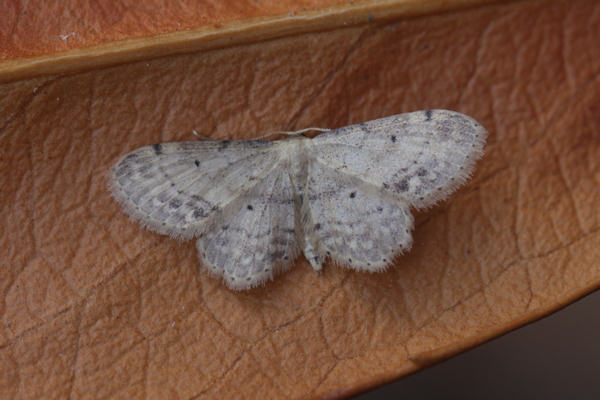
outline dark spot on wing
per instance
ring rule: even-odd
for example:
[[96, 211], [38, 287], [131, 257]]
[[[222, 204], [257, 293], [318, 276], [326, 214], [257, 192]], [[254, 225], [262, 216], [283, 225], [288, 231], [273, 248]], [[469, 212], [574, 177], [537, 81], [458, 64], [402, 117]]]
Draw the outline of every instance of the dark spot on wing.
[[223, 150], [227, 148], [231, 145], [231, 141], [229, 140], [223, 140], [225, 141], [221, 141], [218, 150]]
[[350, 194], [350, 198], [355, 198], [356, 196], [356, 192], [351, 192]]
[[253, 210], [253, 206], [251, 205], [247, 205], [247, 209], [249, 210]]
[[431, 119], [433, 112], [432, 110], [425, 110], [424, 112], [426, 117], [426, 121], [431, 121]]
[[195, 160], [194, 162], [197, 168], [198, 166], [199, 168], [200, 164], [199, 160]]
[[193, 218], [198, 219], [206, 217], [206, 213], [201, 209], [195, 209], [193, 212]]
[[368, 134], [369, 132], [369, 130], [366, 123], [364, 122], [358, 124], [359, 127], [363, 132]]
[[318, 230], [321, 229], [321, 225], [322, 224], [318, 223], [316, 224], [315, 224], [314, 228], [316, 229], [314, 230]]
[[163, 148], [161, 144], [153, 144], [152, 147], [156, 155], [161, 155], [163, 150]]
[[138, 158], [139, 155], [137, 153], [133, 153], [128, 155], [124, 158], [123, 162], [124, 161], [130, 161], [135, 159]]
[[397, 139], [396, 136], [397, 135], [392, 135], [391, 137], [391, 141], [395, 143]]
[[396, 189], [400, 192], [404, 192], [408, 191], [409, 187], [408, 182], [406, 179], [404, 179], [395, 185]]
[[169, 208], [174, 209], [179, 209], [177, 208], [181, 207], [182, 203], [180, 200], [176, 199], [173, 200], [169, 202]]

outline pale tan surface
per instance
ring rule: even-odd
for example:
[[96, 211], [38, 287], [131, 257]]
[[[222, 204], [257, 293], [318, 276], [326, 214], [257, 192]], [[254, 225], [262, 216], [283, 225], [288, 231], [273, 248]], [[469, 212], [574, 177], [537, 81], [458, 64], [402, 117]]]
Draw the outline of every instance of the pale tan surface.
[[238, 33], [229, 37], [228, 41], [248, 41], [238, 37], [240, 32], [249, 32], [260, 26], [258, 30], [268, 31], [275, 25], [280, 25], [280, 33], [293, 33], [303, 30], [302, 24], [313, 30], [325, 20], [325, 28], [340, 24], [344, 25], [360, 23], [397, 15], [416, 15], [492, 2], [501, 0], [290, 0], [185, 0], [174, 2], [163, 0], [117, 0], [97, 3], [84, 0], [65, 0], [58, 2], [49, 1], [3, 0], [0, 4], [3, 19], [0, 24], [0, 60], [21, 59], [66, 52], [70, 50], [119, 42], [143, 39], [142, 46], [151, 47], [161, 40], [187, 35], [186, 40], [204, 35], [219, 36], [219, 32], [231, 30]]
[[48, 1], [32, 2], [21, 0], [4, 0], [2, 6], [3, 14], [2, 31], [4, 35], [2, 48], [0, 52], [1, 58], [8, 59], [29, 57], [63, 51], [83, 46], [91, 46], [109, 42], [194, 29], [203, 26], [211, 26], [215, 28], [226, 23], [239, 20], [315, 10], [329, 6], [334, 6], [346, 3], [342, 0], [297, 0], [293, 2], [287, 1], [265, 0], [258, 2], [247, 0], [218, 1], [212, 0], [171, 2], [163, 0], [147, 0], [142, 3], [134, 0], [118, 0], [107, 3], [93, 3], [83, 0], [69, 0], [57, 2]]
[[110, 6], [104, 8], [88, 4], [81, 0], [68, 0], [60, 2], [43, 1], [30, 3], [19, 0], [13, 0], [3, 9], [8, 11], [0, 23], [0, 83], [46, 75], [69, 73], [160, 57], [255, 43], [266, 40], [353, 26], [437, 13], [496, 2], [501, 0], [311, 0], [301, 1], [291, 0], [265, 1], [245, 0], [229, 1], [199, 0], [188, 4], [179, 2], [122, 0], [109, 2]]
[[[513, 3], [386, 23], [352, 26], [199, 53], [161, 58], [69, 75], [20, 80], [0, 86], [0, 175], [2, 180], [0, 246], [4, 255], [0, 271], [0, 392], [14, 398], [49, 397], [207, 398], [230, 397], [302, 398], [335, 397], [400, 376], [536, 318], [596, 288], [600, 280], [600, 80], [600, 6], [593, 0]], [[319, 126], [334, 127], [422, 108], [450, 108], [473, 116], [491, 131], [486, 154], [479, 163], [473, 180], [447, 202], [417, 216], [414, 249], [385, 274], [367, 275], [328, 266], [319, 278], [302, 258], [292, 271], [262, 289], [236, 294], [199, 271], [193, 242], [182, 243], [142, 230], [127, 218], [108, 194], [104, 174], [119, 155], [151, 142], [193, 139], [192, 129], [216, 138], [247, 138], [275, 130]]]

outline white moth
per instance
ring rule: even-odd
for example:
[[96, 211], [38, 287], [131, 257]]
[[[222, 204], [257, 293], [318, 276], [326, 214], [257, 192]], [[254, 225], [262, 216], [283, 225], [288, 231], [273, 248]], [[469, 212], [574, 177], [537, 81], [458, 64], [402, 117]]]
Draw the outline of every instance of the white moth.
[[357, 271], [383, 271], [397, 255], [411, 248], [413, 223], [410, 207], [423, 208], [445, 198], [468, 179], [476, 160], [482, 155], [487, 133], [481, 125], [467, 115], [445, 110], [426, 110], [392, 116], [329, 131], [311, 139], [297, 133], [281, 140], [203, 141], [164, 143], [142, 147], [126, 155], [111, 169], [109, 182], [112, 193], [128, 214], [149, 229], [181, 239], [197, 238], [197, 249], [203, 265], [232, 289], [245, 290], [263, 283], [278, 273], [288, 269], [301, 251], [315, 270], [320, 271], [326, 258]]

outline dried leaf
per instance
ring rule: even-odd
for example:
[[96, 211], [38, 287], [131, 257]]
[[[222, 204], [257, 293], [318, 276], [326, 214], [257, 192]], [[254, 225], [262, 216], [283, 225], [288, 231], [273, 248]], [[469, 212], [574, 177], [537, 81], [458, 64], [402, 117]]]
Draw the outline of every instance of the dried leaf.
[[[42, 32], [13, 33], [0, 72], [0, 175], [2, 180], [0, 246], [4, 255], [0, 270], [0, 392], [7, 398], [55, 397], [200, 398], [301, 398], [340, 397], [414, 371], [547, 314], [596, 288], [600, 283], [600, 59], [600, 4], [591, 0], [569, 1], [507, 3], [409, 19], [399, 17], [405, 4], [360, 2], [356, 16], [373, 7], [375, 19], [341, 28], [344, 6], [329, 15], [316, 5], [306, 12], [321, 22], [300, 30], [294, 18], [279, 21], [281, 30], [261, 36], [257, 22], [233, 41], [238, 45], [220, 48], [206, 36], [190, 48], [214, 49], [174, 55], [153, 58], [151, 33], [173, 30], [166, 12], [147, 29], [131, 28], [120, 36], [101, 23], [96, 31], [106, 31], [114, 52], [60, 46], [50, 39], [36, 48], [32, 37]], [[236, 294], [199, 270], [193, 242], [182, 243], [143, 230], [127, 218], [106, 190], [105, 172], [119, 156], [139, 146], [160, 141], [193, 140], [192, 129], [215, 138], [248, 138], [273, 131], [314, 126], [334, 127], [423, 108], [450, 108], [473, 116], [490, 130], [486, 156], [480, 161], [473, 180], [446, 203], [418, 214], [414, 248], [386, 273], [369, 275], [326, 265], [323, 276], [316, 276], [303, 258], [293, 270], [263, 288]], [[145, 37], [146, 48], [138, 53], [115, 39]], [[90, 35], [77, 45], [99, 45], [101, 35]], [[282, 10], [253, 14], [244, 6], [241, 16], [274, 15]], [[79, 56], [61, 58], [56, 51], [68, 49]], [[229, 30], [228, 19], [214, 19]], [[72, 71], [62, 75], [47, 75], [55, 71]]]

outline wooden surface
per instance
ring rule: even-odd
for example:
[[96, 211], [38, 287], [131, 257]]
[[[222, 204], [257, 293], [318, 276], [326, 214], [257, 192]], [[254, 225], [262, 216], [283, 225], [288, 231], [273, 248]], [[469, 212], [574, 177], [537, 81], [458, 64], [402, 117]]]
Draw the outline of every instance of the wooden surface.
[[[147, 39], [151, 47], [157, 40], [153, 35], [174, 29], [134, 27], [122, 32], [113, 25], [106, 32], [73, 47], [58, 47], [57, 42], [32, 45], [46, 33], [42, 27], [2, 24], [3, 43], [25, 43], [5, 51], [0, 90], [0, 248], [3, 255], [0, 267], [0, 398], [218, 398], [335, 398], [405, 375], [553, 311], [596, 288], [600, 281], [600, 47], [600, 6], [593, 0], [509, 2], [451, 11], [448, 2], [423, 3], [420, 16], [389, 12], [393, 16], [344, 26], [333, 17], [332, 28], [303, 29], [261, 36], [253, 18], [253, 39], [235, 39], [236, 45], [220, 48], [213, 43], [194, 52], [153, 57], [146, 49], [135, 54], [140, 61], [125, 63], [131, 53], [125, 38]], [[235, 294], [199, 270], [193, 242], [183, 243], [145, 231], [128, 219], [106, 190], [105, 172], [118, 157], [141, 145], [171, 140], [194, 140], [192, 129], [215, 138], [249, 138], [277, 130], [313, 126], [336, 127], [397, 113], [428, 108], [447, 108], [470, 114], [490, 130], [488, 146], [471, 182], [445, 203], [417, 214], [414, 249], [386, 273], [369, 275], [325, 265], [324, 275], [317, 277], [303, 258], [292, 271], [261, 289]], [[84, 52], [95, 61], [83, 67], [63, 52]], [[92, 57], [94, 46], [110, 46], [112, 61], [105, 63], [106, 52]], [[21, 68], [41, 56], [47, 61], [41, 69]], [[90, 18], [59, 14], [75, 25], [90, 22]], [[47, 65], [59, 66], [70, 74], [52, 75]], [[27, 10], [41, 20], [42, 10]], [[308, 11], [319, 16], [319, 4]]]

